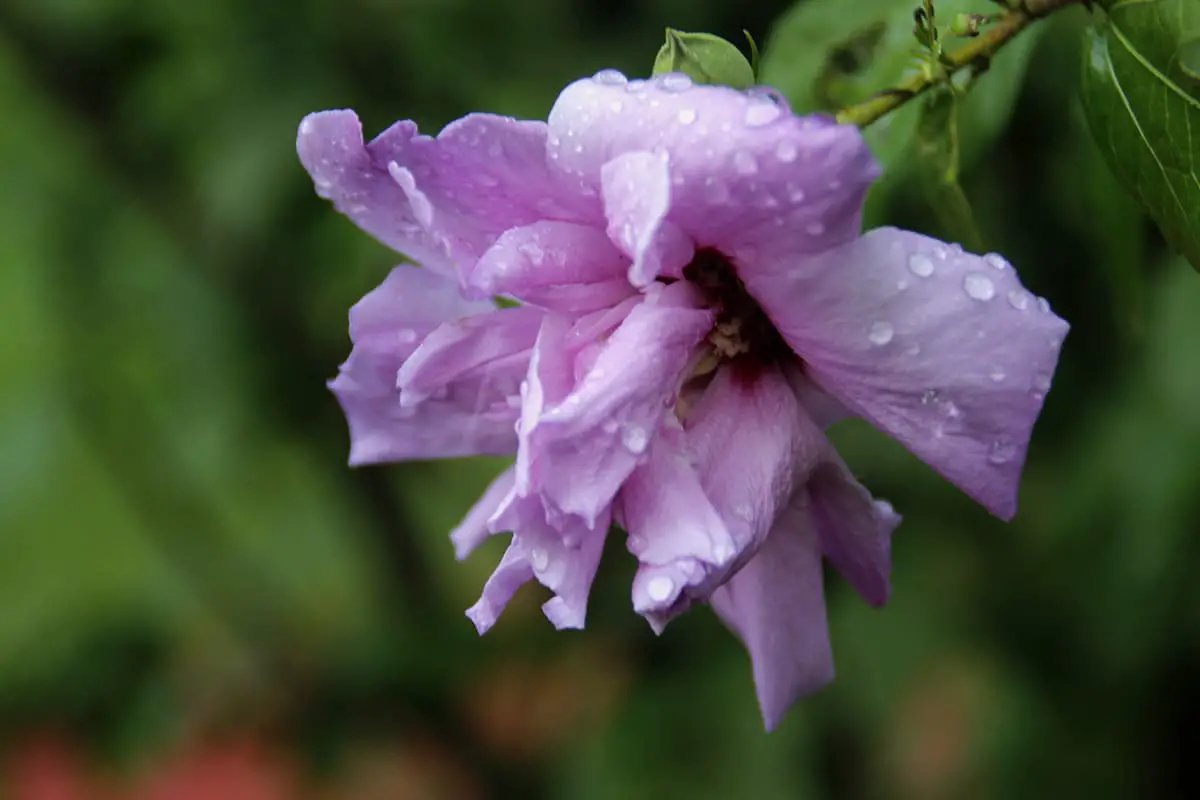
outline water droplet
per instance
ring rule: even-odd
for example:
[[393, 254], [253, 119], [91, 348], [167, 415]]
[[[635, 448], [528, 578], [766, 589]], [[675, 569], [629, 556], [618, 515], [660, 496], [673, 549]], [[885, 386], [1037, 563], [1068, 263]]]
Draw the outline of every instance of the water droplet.
[[918, 356], [921, 352], [921, 348], [919, 344], [914, 343], [906, 351], [907, 355], [913, 357]]
[[598, 72], [593, 76], [593, 80], [600, 84], [614, 86], [626, 85], [627, 81], [626, 77], [620, 71], [613, 69], [605, 69]]
[[673, 580], [669, 577], [660, 575], [653, 578], [648, 582], [646, 590], [648, 595], [653, 602], [660, 603], [665, 602], [671, 597], [675, 590], [675, 585]]
[[989, 374], [990, 379], [994, 382], [999, 383], [1004, 381], [1007, 376], [1005, 371], [1002, 366], [997, 365], [992, 368]]
[[520, 434], [522, 430], [522, 420], [518, 417], [514, 422], [513, 428], [515, 433]]
[[1023, 311], [1028, 308], [1030, 297], [1028, 293], [1020, 289], [1014, 289], [1009, 292], [1007, 296], [1009, 304], [1018, 310]]
[[932, 275], [935, 269], [933, 261], [929, 257], [922, 253], [914, 253], [909, 256], [907, 263], [910, 271], [919, 277], [928, 277]]
[[820, 221], [813, 221], [807, 225], [805, 229], [807, 234], [811, 236], [821, 236], [825, 231], [825, 225]]
[[991, 267], [998, 270], [1005, 270], [1008, 266], [1008, 262], [1001, 256], [995, 253], [989, 253], [982, 258]]
[[781, 116], [782, 110], [772, 102], [758, 102], [748, 106], [746, 110], [744, 120], [746, 125], [752, 127], [758, 127], [766, 125], [774, 121]]
[[549, 554], [546, 549], [539, 547], [531, 548], [529, 555], [530, 564], [536, 572], [543, 572], [549, 565]]
[[1051, 376], [1045, 373], [1039, 372], [1034, 374], [1033, 383], [1034, 389], [1042, 393], [1049, 391], [1052, 381]]
[[417, 337], [417, 331], [410, 329], [401, 329], [395, 333], [397, 341], [403, 344], [410, 344], [416, 341]]
[[791, 163], [798, 157], [798, 148], [792, 141], [784, 140], [779, 143], [776, 148], [775, 154], [779, 161], [786, 163]]
[[677, 117], [679, 123], [683, 125], [689, 125], [695, 122], [697, 118], [697, 113], [695, 109], [691, 108], [683, 108], [678, 112]]
[[738, 504], [733, 507], [732, 512], [734, 516], [743, 521], [750, 522], [753, 520], [753, 508], [748, 504]]
[[1047, 299], [1043, 297], [1038, 297], [1037, 302], [1038, 307], [1041, 312], [1046, 313], [1050, 311], [1050, 307], [1049, 303]]
[[926, 406], [939, 403], [941, 399], [941, 395], [939, 391], [931, 388], [924, 391], [921, 398], [921, 404]]
[[758, 165], [754, 156], [748, 151], [738, 150], [733, 157], [733, 163], [736, 171], [742, 175], [752, 175], [757, 173], [758, 169]]
[[788, 184], [788, 195], [790, 200], [795, 203], [800, 203], [806, 199], [806, 192], [801, 188], [792, 184]]
[[1012, 440], [1005, 438], [1001, 438], [992, 442], [989, 447], [987, 459], [990, 463], [996, 465], [1001, 465], [1010, 462], [1015, 454], [1017, 449], [1016, 445]]
[[688, 76], [681, 73], [669, 73], [658, 77], [657, 81], [660, 87], [666, 91], [675, 93], [682, 92], [692, 87], [692, 81]]
[[995, 286], [991, 279], [980, 273], [970, 273], [964, 279], [963, 285], [967, 295], [973, 299], [981, 301], [989, 301], [995, 296]]
[[888, 344], [892, 339], [894, 335], [894, 329], [891, 323], [884, 321], [877, 321], [872, 324], [869, 333], [869, 339], [872, 344], [878, 346], [882, 346]]
[[638, 535], [630, 535], [627, 539], [627, 548], [629, 552], [635, 555], [638, 555], [645, 551], [648, 542], [642, 537]]
[[617, 422], [611, 420], [604, 422], [602, 428], [605, 433], [610, 435], [615, 434], [619, 426]]
[[628, 424], [622, 428], [621, 433], [622, 442], [626, 449], [632, 453], [638, 455], [644, 452], [648, 445], [648, 436], [644, 429], [635, 424]]
[[623, 109], [623, 103], [619, 100], [613, 100], [609, 106], [610, 110], [614, 113], [620, 113]]
[[905, 278], [901, 278], [896, 284], [899, 291], [903, 291], [907, 289], [909, 285], [909, 281]]

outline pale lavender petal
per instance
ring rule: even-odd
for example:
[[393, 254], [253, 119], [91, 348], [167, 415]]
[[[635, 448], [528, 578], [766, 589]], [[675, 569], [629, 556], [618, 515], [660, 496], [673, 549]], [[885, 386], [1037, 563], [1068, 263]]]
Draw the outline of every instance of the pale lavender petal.
[[[696, 600], [706, 600], [713, 591], [756, 555], [780, 515], [830, 448], [819, 428], [805, 414], [779, 368], [750, 369], [736, 364], [722, 366], [687, 418], [687, 448], [673, 447], [668, 427], [655, 445], [666, 463], [652, 461], [635, 472], [622, 490], [622, 511], [630, 536], [630, 547], [641, 563], [634, 586], [634, 605], [657, 629]], [[724, 535], [711, 545], [712, 530]], [[708, 520], [715, 511], [719, 525]]]
[[789, 707], [798, 699], [823, 687], [835, 677], [823, 592], [821, 556], [816, 533], [801, 502], [785, 510], [755, 558], [713, 594], [710, 602], [721, 619], [739, 636], [749, 652], [760, 709], [767, 730], [774, 730]]
[[735, 260], [740, 270], [800, 253], [818, 252], [851, 239], [858, 234], [861, 208], [867, 187], [880, 173], [857, 128], [816, 117], [797, 118], [774, 96], [717, 86], [695, 86], [683, 75], [663, 75], [648, 81], [624, 81], [609, 70], [597, 78], [576, 81], [562, 92], [550, 114], [548, 147], [552, 165], [586, 187], [600, 185], [603, 166], [627, 152], [667, 152], [673, 197], [666, 217], [699, 247], [716, 247]]
[[[523, 421], [522, 450], [528, 445], [531, 460], [554, 466], [542, 469], [536, 476], [534, 489], [565, 513], [576, 513], [591, 522], [611, 503], [619, 487], [644, 456], [675, 395], [696, 348], [712, 327], [712, 311], [669, 305], [648, 300], [635, 307], [604, 344], [586, 376], [562, 401], [550, 406], [535, 420]], [[667, 288], [662, 294], [671, 296], [691, 289], [680, 283]]]
[[678, 278], [693, 256], [694, 248], [690, 240], [665, 218], [671, 204], [670, 175], [666, 157], [647, 152], [630, 152], [622, 155], [605, 164], [601, 171], [602, 190], [608, 222], [607, 235], [632, 261], [628, 273], [629, 283], [642, 288], [663, 274]]
[[508, 467], [489, 486], [483, 495], [474, 505], [462, 521], [450, 534], [457, 558], [462, 561], [491, 535], [487, 522], [496, 514], [502, 503], [511, 493], [514, 485], [514, 468]]
[[526, 363], [541, 324], [543, 312], [536, 308], [518, 307], [501, 309], [492, 308], [488, 313], [457, 319], [444, 323], [429, 334], [398, 371], [395, 382], [401, 391], [401, 404], [415, 405], [456, 379], [481, 373], [491, 364], [515, 355], [522, 355], [522, 363]]
[[350, 464], [355, 465], [398, 460], [482, 454], [506, 454], [514, 452], [517, 439], [512, 427], [518, 413], [507, 401], [508, 393], [514, 393], [529, 360], [498, 364], [490, 371], [447, 385], [439, 397], [415, 408], [402, 406], [396, 383], [397, 372], [429, 332], [447, 320], [493, 308], [490, 303], [476, 303], [460, 298], [455, 281], [417, 267], [403, 267], [393, 270], [382, 284], [350, 309], [350, 329], [355, 348], [330, 385], [345, 411], [351, 435]]
[[977, 257], [918, 234], [887, 228], [873, 231], [844, 247], [803, 260], [790, 269], [742, 277], [791, 347], [803, 358], [808, 376], [855, 412], [895, 438], [996, 515], [1008, 519], [1016, 512], [1018, 483], [1032, 429], [1048, 390], [1068, 325], [1022, 287], [1014, 270], [997, 256]]
[[682, 558], [694, 558], [713, 566], [725, 565], [735, 554], [734, 543], [723, 521], [702, 489], [699, 476], [689, 454], [686, 436], [681, 429], [665, 426], [650, 447], [647, 460], [633, 471], [621, 490], [622, 520], [628, 533], [627, 548], [645, 565], [665, 565]]
[[820, 428], [826, 429], [840, 421], [852, 417], [853, 413], [834, 397], [819, 387], [805, 375], [802, 366], [794, 363], [783, 366], [784, 373], [802, 409]]
[[867, 602], [878, 607], [884, 605], [890, 597], [891, 536], [901, 519], [887, 502], [874, 500], [870, 494], [853, 476], [841, 460], [834, 456], [814, 472], [807, 484], [811, 517], [816, 529], [822, 553]]
[[511, 296], [527, 303], [566, 312], [585, 313], [612, 306], [633, 295], [636, 291], [626, 280], [627, 260], [600, 229], [566, 222], [543, 221], [531, 225], [506, 231], [483, 256], [470, 275], [470, 284], [487, 294]]
[[534, 572], [528, 561], [525, 550], [514, 538], [496, 569], [486, 583], [480, 598], [477, 603], [467, 610], [466, 615], [474, 624], [481, 635], [485, 633], [493, 626], [504, 609], [519, 588], [534, 577]]
[[[313, 179], [317, 193], [331, 202], [362, 229], [386, 245], [438, 272], [452, 274], [454, 267], [443, 244], [417, 217], [429, 218], [429, 208], [415, 208], [408, 192], [394, 180], [389, 171], [389, 163], [416, 164], [421, 157], [413, 152], [418, 127], [410, 121], [397, 122], [368, 145], [364, 143], [361, 123], [352, 110], [338, 110], [310, 114], [300, 123], [297, 141], [297, 151], [301, 161]], [[418, 205], [429, 202], [417, 194]]]

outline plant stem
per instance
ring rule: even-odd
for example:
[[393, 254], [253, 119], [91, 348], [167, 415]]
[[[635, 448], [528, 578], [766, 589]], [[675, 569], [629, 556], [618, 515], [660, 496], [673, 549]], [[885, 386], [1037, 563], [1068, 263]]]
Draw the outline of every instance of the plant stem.
[[846, 107], [836, 114], [837, 121], [864, 128], [928, 90], [946, 81], [958, 71], [976, 64], [985, 64], [1004, 46], [1035, 21], [1068, 6], [1086, 4], [1086, 0], [1022, 0], [1002, 14], [997, 22], [967, 44], [947, 55], [938, 74], [919, 74], [893, 88], [884, 91], [861, 103]]

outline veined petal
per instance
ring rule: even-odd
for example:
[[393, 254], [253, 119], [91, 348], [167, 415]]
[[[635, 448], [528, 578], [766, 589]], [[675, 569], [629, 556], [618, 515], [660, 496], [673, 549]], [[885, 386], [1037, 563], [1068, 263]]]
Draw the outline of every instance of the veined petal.
[[820, 117], [799, 117], [790, 113], [781, 100], [758, 91], [742, 92], [723, 86], [695, 86], [683, 75], [661, 75], [649, 81], [627, 81], [611, 70], [571, 84], [560, 95], [549, 117], [548, 148], [552, 165], [585, 186], [600, 186], [602, 169], [609, 162], [630, 152], [668, 153], [672, 195], [667, 218], [699, 247], [716, 247], [735, 260], [741, 270], [789, 254], [818, 252], [849, 240], [858, 234], [861, 208], [867, 187], [880, 173], [857, 128]]
[[350, 309], [350, 329], [355, 348], [330, 385], [345, 411], [351, 434], [351, 465], [398, 460], [484, 454], [507, 454], [515, 451], [516, 435], [511, 429], [518, 413], [506, 399], [518, 384], [528, 361], [512, 361], [447, 385], [440, 396], [415, 408], [402, 406], [396, 384], [397, 372], [429, 332], [447, 320], [493, 307], [489, 304], [463, 300], [453, 280], [418, 267], [401, 267], [392, 271], [382, 284]]
[[766, 729], [773, 730], [794, 701], [823, 687], [835, 677], [825, 609], [820, 547], [801, 495], [780, 516], [768, 537], [754, 558], [712, 595], [710, 603], [721, 619], [739, 636], [749, 652], [759, 703]]
[[997, 256], [977, 257], [918, 234], [888, 228], [872, 231], [849, 245], [803, 260], [787, 270], [743, 276], [747, 286], [792, 348], [803, 358], [807, 375], [846, 406], [895, 438], [996, 515], [1008, 520], [1016, 511], [1018, 482], [1034, 422], [1040, 412], [1068, 325], [1022, 287], [1013, 269]]
[[[699, 342], [707, 335], [714, 317], [711, 311], [658, 302], [657, 295], [636, 306], [602, 346], [582, 381], [560, 402], [549, 404], [537, 419], [522, 420], [522, 450], [528, 445], [530, 461], [554, 465], [552, 469], [541, 469], [533, 488], [564, 513], [580, 515], [590, 523], [610, 504], [621, 485], [645, 454], [670, 405]], [[682, 283], [667, 287], [661, 294], [668, 298], [691, 289]]]
[[470, 275], [470, 284], [487, 294], [512, 296], [528, 303], [569, 313], [586, 313], [612, 306], [635, 294], [635, 290], [626, 279], [627, 261], [600, 229], [568, 222], [542, 221], [531, 225], [506, 231], [483, 256]]
[[678, 278], [694, 253], [694, 248], [687, 236], [665, 219], [671, 203], [670, 173], [666, 158], [647, 152], [631, 152], [620, 155], [604, 165], [601, 171], [602, 191], [608, 223], [608, 236], [632, 261], [628, 274], [629, 282], [635, 286], [644, 287], [661, 275]]
[[485, 371], [489, 365], [514, 355], [520, 355], [523, 363], [528, 363], [528, 353], [536, 338], [544, 312], [538, 309], [526, 307], [497, 309], [493, 307], [489, 312], [444, 323], [432, 331], [405, 362], [396, 375], [395, 384], [401, 391], [401, 402], [406, 405], [414, 405], [455, 380]]

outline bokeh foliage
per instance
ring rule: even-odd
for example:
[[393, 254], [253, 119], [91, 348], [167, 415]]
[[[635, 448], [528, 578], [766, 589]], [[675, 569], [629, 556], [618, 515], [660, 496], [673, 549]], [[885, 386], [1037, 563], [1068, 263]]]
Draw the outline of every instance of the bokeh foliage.
[[[482, 641], [463, 617], [498, 554], [495, 544], [457, 565], [445, 536], [500, 464], [481, 460], [348, 471], [344, 423], [324, 384], [348, 350], [344, 313], [396, 260], [317, 199], [293, 152], [296, 123], [308, 110], [356, 107], [370, 131], [407, 116], [431, 130], [472, 109], [543, 118], [564, 83], [607, 66], [647, 74], [666, 25], [767, 42], [763, 74], [803, 110], [825, 106], [813, 87], [833, 48], [853, 45], [908, 3], [777, 2], [542, 0], [329, 0], [151, 3], [132, 0], [3, 0], [0, 10], [0, 740], [13, 775], [33, 733], [51, 731], [83, 744], [106, 772], [128, 780], [211, 737], [267, 741], [328, 797], [759, 797], [1188, 797], [1186, 734], [1200, 712], [1200, 595], [1193, 586], [1200, 548], [1200, 283], [1112, 176], [1088, 132], [1077, 94], [1083, 12], [1062, 15], [1002, 54], [961, 110], [962, 178], [987, 248], [1002, 251], [1074, 327], [1033, 445], [1017, 521], [999, 524], [881, 435], [849, 422], [835, 435], [863, 481], [907, 515], [897, 535], [894, 602], [877, 612], [831, 579], [830, 604], [839, 681], [795, 710], [775, 735], [761, 733], [745, 653], [706, 611], [693, 612], [656, 640], [629, 608], [630, 561], [614, 547], [595, 586], [587, 633], [552, 634], [529, 588]], [[870, 220], [938, 232], [922, 189], [903, 166], [908, 112], [871, 134], [896, 173], [872, 198]], [[839, 57], [827, 91], [852, 99], [901, 67]]]

